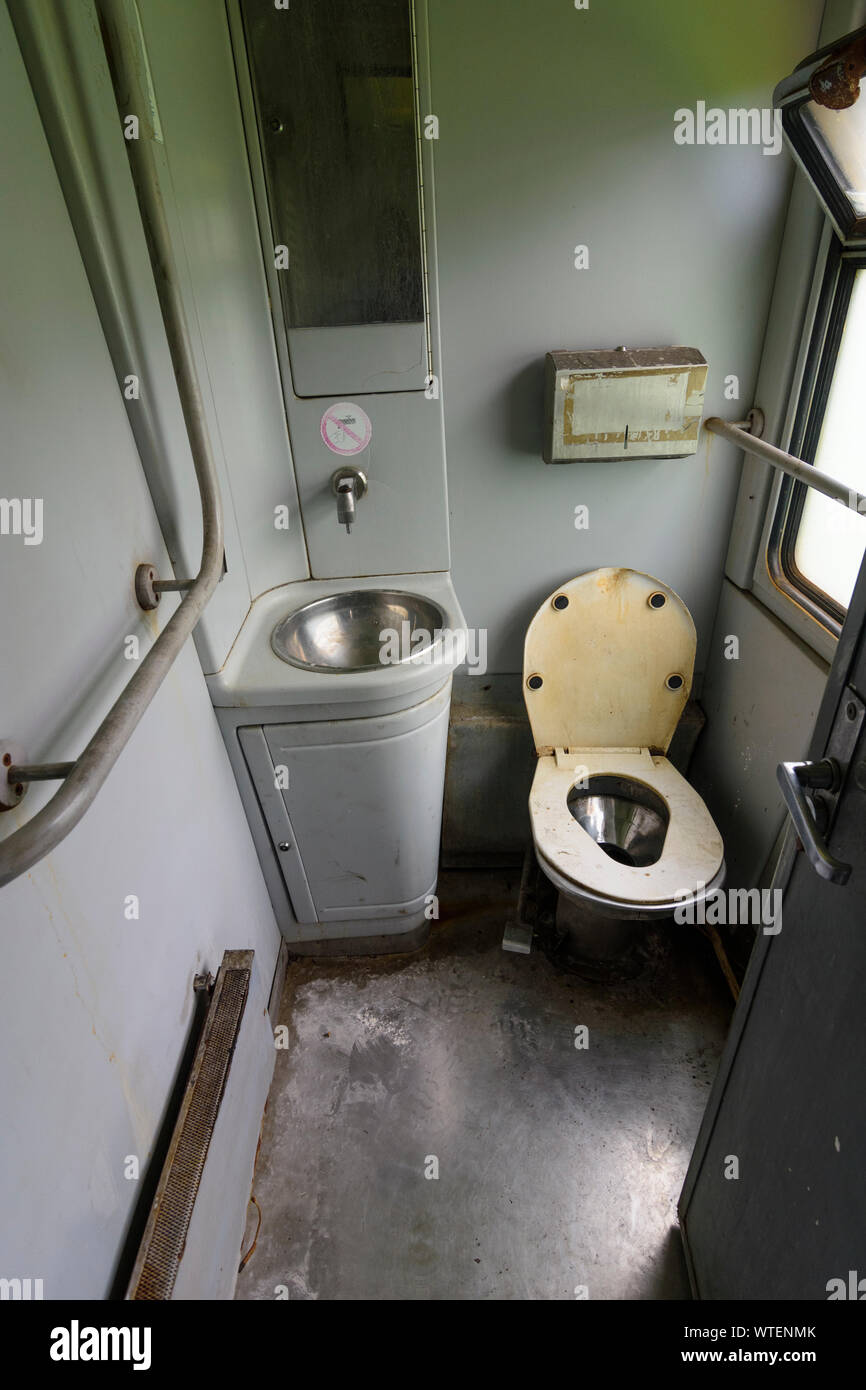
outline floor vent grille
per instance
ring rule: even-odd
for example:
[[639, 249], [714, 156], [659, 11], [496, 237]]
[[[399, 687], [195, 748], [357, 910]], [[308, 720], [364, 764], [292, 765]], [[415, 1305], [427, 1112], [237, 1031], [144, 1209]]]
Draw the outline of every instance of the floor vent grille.
[[183, 1252], [204, 1166], [226, 1084], [239, 1033], [250, 982], [253, 951], [226, 951], [218, 974], [176, 1124], [127, 1293], [128, 1300], [170, 1300]]

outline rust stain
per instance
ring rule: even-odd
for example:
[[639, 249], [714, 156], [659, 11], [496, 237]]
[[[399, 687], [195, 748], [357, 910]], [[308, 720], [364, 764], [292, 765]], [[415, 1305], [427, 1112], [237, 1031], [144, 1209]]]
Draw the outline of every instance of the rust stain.
[[598, 589], [603, 593], [608, 594], [621, 589], [630, 571], [623, 567], [609, 568], [598, 575], [596, 581]]
[[866, 35], [844, 47], [838, 49], [813, 73], [809, 83], [810, 94], [818, 105], [836, 111], [847, 109], [854, 105], [860, 94], [860, 80], [866, 73]]

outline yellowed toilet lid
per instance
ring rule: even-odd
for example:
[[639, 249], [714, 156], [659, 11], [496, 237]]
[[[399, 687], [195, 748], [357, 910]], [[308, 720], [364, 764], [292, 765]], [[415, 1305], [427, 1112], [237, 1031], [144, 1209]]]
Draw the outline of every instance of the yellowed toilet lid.
[[687, 607], [671, 588], [648, 575], [624, 568], [601, 568], [578, 577], [559, 587], [539, 608], [526, 631], [524, 658], [524, 695], [537, 753], [544, 754], [559, 748], [646, 748], [665, 754], [691, 689], [696, 645], [695, 627]]

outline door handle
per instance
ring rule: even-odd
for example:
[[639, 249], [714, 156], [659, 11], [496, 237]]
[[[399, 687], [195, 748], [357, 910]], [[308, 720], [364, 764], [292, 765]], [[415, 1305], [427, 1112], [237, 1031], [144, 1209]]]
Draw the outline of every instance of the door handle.
[[831, 854], [817, 826], [803, 789], [820, 789], [835, 793], [841, 785], [841, 772], [838, 764], [832, 757], [816, 761], [798, 762], [782, 762], [777, 769], [777, 777], [787, 807], [810, 864], [822, 878], [841, 885], [848, 881], [852, 866], [842, 862]]

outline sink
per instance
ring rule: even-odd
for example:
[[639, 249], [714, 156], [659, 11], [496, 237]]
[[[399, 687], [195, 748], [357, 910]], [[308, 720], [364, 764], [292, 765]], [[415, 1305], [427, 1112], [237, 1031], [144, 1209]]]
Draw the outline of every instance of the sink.
[[[283, 618], [274, 629], [271, 638], [271, 647], [278, 657], [291, 665], [311, 671], [327, 673], [379, 670], [390, 664], [404, 664], [430, 650], [445, 627], [443, 610], [434, 601], [414, 594], [399, 591], [370, 589], [341, 593], [311, 602]], [[400, 654], [383, 662], [379, 654], [385, 650], [383, 633], [394, 633], [391, 644]]]

